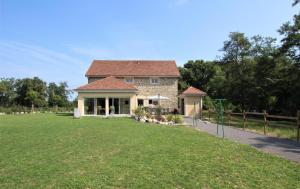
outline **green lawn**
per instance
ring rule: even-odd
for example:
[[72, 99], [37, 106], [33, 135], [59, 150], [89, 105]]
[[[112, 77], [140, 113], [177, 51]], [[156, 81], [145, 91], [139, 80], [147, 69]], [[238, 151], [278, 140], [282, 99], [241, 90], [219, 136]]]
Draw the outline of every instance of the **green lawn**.
[[[268, 121], [269, 126], [267, 128], [267, 135], [272, 136], [286, 138], [294, 140], [298, 139], [297, 138], [297, 129], [295, 121], [282, 121], [284, 120], [276, 121], [272, 121]], [[253, 117], [248, 116], [247, 119], [246, 126], [246, 130], [256, 132], [262, 134], [264, 133], [264, 123], [263, 116], [255, 117], [251, 116]], [[236, 116], [231, 116], [231, 119], [230, 126], [238, 127], [239, 128], [243, 128], [243, 117], [238, 115], [234, 115]], [[215, 122], [216, 123], [217, 118], [215, 113], [211, 114], [211, 122]], [[224, 116], [224, 125], [228, 125], [228, 115]], [[206, 120], [208, 120], [208, 111], [204, 111], [203, 115]]]
[[70, 116], [49, 114], [42, 114], [38, 115], [0, 116], [0, 188], [112, 188], [240, 188], [300, 188], [300, 165], [295, 163], [267, 154], [258, 151], [250, 147], [219, 138], [185, 127], [174, 127], [144, 124], [138, 123], [128, 118], [119, 118], [109, 119], [91, 118], [74, 119]]

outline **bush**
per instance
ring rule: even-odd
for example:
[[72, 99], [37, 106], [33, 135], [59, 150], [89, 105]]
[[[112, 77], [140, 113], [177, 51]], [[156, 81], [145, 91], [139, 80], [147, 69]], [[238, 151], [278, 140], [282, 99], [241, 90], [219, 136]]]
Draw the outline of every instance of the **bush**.
[[145, 115], [145, 112], [142, 106], [137, 107], [134, 111], [134, 114], [140, 118]]
[[168, 114], [170, 115], [167, 115], [167, 121], [170, 122], [174, 120], [173, 116], [174, 117], [172, 114]]
[[159, 106], [155, 109], [156, 113], [156, 116], [159, 120], [162, 114], [162, 108], [163, 107]]
[[172, 120], [176, 123], [183, 123], [183, 119], [182, 116], [178, 115], [174, 115], [173, 118], [174, 116], [174, 120]]

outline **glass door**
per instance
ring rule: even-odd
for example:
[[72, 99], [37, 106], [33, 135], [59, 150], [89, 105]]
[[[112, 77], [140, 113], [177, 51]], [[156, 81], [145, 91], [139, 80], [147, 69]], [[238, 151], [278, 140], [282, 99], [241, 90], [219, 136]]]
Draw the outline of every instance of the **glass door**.
[[120, 113], [119, 109], [120, 111], [120, 102], [119, 104], [120, 99], [118, 98], [109, 98], [109, 114], [118, 114]]

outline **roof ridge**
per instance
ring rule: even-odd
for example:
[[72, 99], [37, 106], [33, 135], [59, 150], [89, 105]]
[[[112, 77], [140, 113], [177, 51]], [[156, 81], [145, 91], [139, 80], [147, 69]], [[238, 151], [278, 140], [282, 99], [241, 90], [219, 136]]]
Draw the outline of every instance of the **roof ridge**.
[[96, 61], [118, 61], [122, 62], [131, 61], [155, 61], [160, 62], [167, 61], [165, 62], [176, 61], [174, 60], [169, 59], [167, 60], [153, 59], [122, 59], [124, 60], [117, 59], [110, 59], [106, 60], [100, 59], [94, 59], [93, 62]]
[[176, 77], [180, 77], [179, 71], [176, 65], [176, 60], [93, 60], [85, 75], [88, 76], [111, 76], [109, 75], [118, 76], [157, 76]]
[[[75, 89], [76, 90], [106, 90], [111, 89], [111, 90], [115, 89], [126, 90], [137, 90], [136, 86], [132, 84], [128, 83], [127, 83], [124, 81], [115, 77], [116, 76], [109, 76], [104, 78], [98, 79], [92, 82], [81, 86]], [[108, 87], [113, 87], [111, 88]], [[106, 83], [103, 83], [104, 82]], [[115, 83], [112, 83], [113, 82]]]

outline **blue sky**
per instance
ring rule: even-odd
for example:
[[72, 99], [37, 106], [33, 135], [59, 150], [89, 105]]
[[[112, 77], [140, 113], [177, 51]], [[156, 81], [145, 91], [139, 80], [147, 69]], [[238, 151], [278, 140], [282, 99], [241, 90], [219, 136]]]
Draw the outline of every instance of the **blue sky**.
[[293, 0], [135, 0], [108, 0], [104, 1], [82, 0], [50, 0], [46, 1], [36, 0], [0, 0], [0, 77], [14, 77], [19, 78], [37, 76], [49, 82], [67, 81], [70, 87], [74, 88], [87, 82], [84, 74], [93, 59], [175, 59], [178, 65], [182, 65], [188, 60], [200, 59], [213, 60], [220, 54], [219, 50], [228, 36], [229, 32], [235, 31], [244, 32], [248, 36], [259, 34], [266, 36], [276, 37], [280, 39], [277, 30], [284, 22], [291, 20], [293, 15], [299, 11], [299, 7], [291, 7]]

